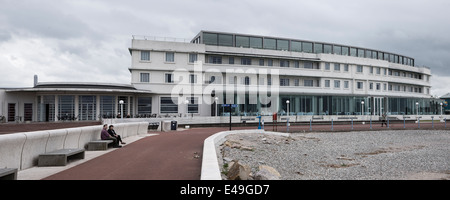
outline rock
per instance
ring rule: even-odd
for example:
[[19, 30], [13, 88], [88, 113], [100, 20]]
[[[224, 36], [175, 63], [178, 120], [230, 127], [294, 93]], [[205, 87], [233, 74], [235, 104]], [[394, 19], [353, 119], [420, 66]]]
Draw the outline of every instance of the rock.
[[237, 161], [229, 168], [227, 175], [229, 180], [248, 180], [249, 176], [251, 172], [251, 168], [249, 166], [245, 165], [242, 164]]
[[260, 165], [259, 168], [259, 170], [255, 175], [254, 179], [257, 180], [280, 180], [281, 175], [277, 170], [272, 167], [265, 165]]

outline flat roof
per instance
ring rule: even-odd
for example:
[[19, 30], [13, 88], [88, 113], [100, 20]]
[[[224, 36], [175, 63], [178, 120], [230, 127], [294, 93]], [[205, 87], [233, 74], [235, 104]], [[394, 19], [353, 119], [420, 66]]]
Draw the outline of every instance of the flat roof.
[[114, 93], [139, 93], [146, 94], [153, 93], [149, 90], [140, 90], [136, 89], [133, 85], [125, 84], [102, 83], [98, 83], [86, 82], [87, 83], [79, 82], [39, 82], [35, 87], [25, 88], [6, 88], [5, 91], [8, 92], [73, 92], [77, 93], [86, 92], [91, 92]]

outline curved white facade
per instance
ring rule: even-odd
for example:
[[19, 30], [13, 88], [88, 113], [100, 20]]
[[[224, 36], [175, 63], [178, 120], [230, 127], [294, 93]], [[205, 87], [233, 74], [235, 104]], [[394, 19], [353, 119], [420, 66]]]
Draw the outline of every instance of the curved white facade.
[[215, 115], [217, 110], [219, 115], [229, 115], [229, 108], [221, 104], [238, 104], [232, 109], [233, 115], [252, 115], [278, 113], [284, 114], [289, 111], [293, 115], [351, 115], [366, 114], [379, 115], [384, 112], [391, 114], [432, 114], [437, 112], [437, 102], [430, 96], [431, 78], [430, 68], [414, 66], [414, 59], [401, 55], [364, 48], [316, 42], [270, 37], [202, 31], [190, 43], [133, 39], [131, 48], [132, 62], [130, 69], [132, 76], [132, 83], [137, 89], [152, 90], [152, 113], [164, 114], [183, 113], [205, 116]]

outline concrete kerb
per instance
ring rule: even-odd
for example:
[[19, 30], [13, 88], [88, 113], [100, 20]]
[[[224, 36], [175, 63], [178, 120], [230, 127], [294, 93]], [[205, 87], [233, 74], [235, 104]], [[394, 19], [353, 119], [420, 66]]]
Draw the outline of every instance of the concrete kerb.
[[232, 134], [254, 133], [269, 134], [284, 136], [288, 137], [291, 134], [287, 133], [282, 133], [276, 132], [266, 131], [259, 129], [252, 129], [250, 130], [245, 130], [225, 131], [217, 133], [211, 136], [204, 140], [203, 153], [202, 163], [201, 176], [201, 180], [222, 180], [221, 175], [219, 164], [217, 156], [216, 147], [222, 144], [226, 140], [225, 137]]

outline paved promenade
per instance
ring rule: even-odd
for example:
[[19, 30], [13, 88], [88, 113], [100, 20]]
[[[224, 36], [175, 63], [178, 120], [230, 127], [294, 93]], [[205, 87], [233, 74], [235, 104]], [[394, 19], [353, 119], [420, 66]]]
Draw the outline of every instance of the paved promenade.
[[168, 132], [164, 133], [158, 132], [159, 135], [144, 138], [103, 155], [51, 176], [44, 179], [48, 180], [145, 180], [196, 180], [200, 179], [201, 167], [201, 159], [204, 139], [217, 132], [227, 130], [226, 128], [194, 128], [189, 130]]
[[[116, 149], [111, 149], [105, 152], [98, 151], [90, 152], [86, 159], [73, 162], [69, 164], [70, 168], [60, 168], [42, 167], [19, 172], [19, 179], [73, 180], [185, 180], [196, 180], [200, 179], [203, 144], [204, 139], [218, 132], [228, 130], [228, 127], [209, 127], [207, 128], [192, 128], [187, 130], [183, 130], [167, 132], [148, 132], [151, 136], [134, 138], [122, 148]], [[351, 124], [345, 124], [333, 124], [333, 131], [351, 131]], [[315, 125], [313, 123], [312, 131], [330, 131], [331, 124]], [[290, 126], [290, 132], [303, 131], [309, 132], [309, 125], [303, 125], [299, 126]], [[355, 124], [353, 130], [369, 130], [370, 124]], [[403, 129], [403, 123], [399, 124], [391, 124], [390, 130], [397, 129]], [[408, 123], [405, 128], [409, 130], [418, 128], [418, 124], [412, 123]], [[450, 128], [444, 128], [444, 123], [435, 123], [433, 128], [450, 130]], [[432, 129], [432, 124], [428, 122], [420, 125], [421, 129]], [[46, 171], [44, 176], [28, 176], [36, 173], [32, 170], [42, 171]], [[379, 124], [373, 124], [372, 130], [388, 129]], [[250, 126], [246, 127], [233, 127], [233, 130], [242, 129], [258, 128], [255, 126]], [[278, 126], [277, 130], [281, 132], [286, 132], [286, 126]], [[266, 126], [265, 130], [272, 131], [272, 126]]]

